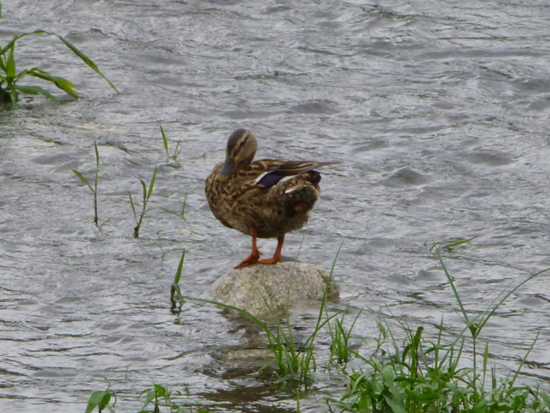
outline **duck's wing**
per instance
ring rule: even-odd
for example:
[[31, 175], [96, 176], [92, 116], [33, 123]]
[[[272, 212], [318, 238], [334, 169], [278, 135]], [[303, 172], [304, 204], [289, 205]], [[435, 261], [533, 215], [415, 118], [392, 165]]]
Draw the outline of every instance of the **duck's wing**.
[[267, 189], [272, 187], [285, 178], [290, 178], [310, 171], [316, 168], [331, 164], [339, 163], [337, 162], [296, 161], [274, 160], [259, 160], [252, 163], [250, 166], [255, 172], [255, 178], [254, 185], [262, 186]]

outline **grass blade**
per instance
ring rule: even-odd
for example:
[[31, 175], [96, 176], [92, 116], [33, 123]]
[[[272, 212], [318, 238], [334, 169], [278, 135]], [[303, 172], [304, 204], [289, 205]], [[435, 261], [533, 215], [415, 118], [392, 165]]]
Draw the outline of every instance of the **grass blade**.
[[0, 55], [3, 56], [12, 48], [14, 47], [16, 41], [21, 38], [28, 35], [32, 34], [34, 33], [26, 33], [18, 36], [14, 36], [14, 38], [1, 50], [0, 51]]
[[130, 191], [129, 193], [129, 197], [132, 210], [136, 220], [137, 220], [137, 215], [134, 202], [133, 203], [133, 199]]
[[163, 139], [163, 143], [167, 153], [167, 157], [168, 155], [168, 143], [166, 135], [161, 124], [160, 126], [159, 124], [161, 133]]
[[186, 255], [186, 250], [183, 250], [183, 252], [178, 267], [175, 278], [174, 283], [177, 284], [178, 284], [181, 278], [182, 271], [184, 263], [185, 253]]
[[14, 40], [12, 46], [9, 50], [9, 53], [6, 65], [6, 73], [8, 81], [8, 84], [10, 84], [12, 79], [14, 79], [16, 75], [16, 69], [14, 57], [15, 42], [16, 38], [14, 35]]
[[43, 70], [37, 68], [33, 68], [26, 73], [30, 76], [37, 77], [55, 84], [58, 88], [64, 91], [68, 94], [77, 99], [79, 98], [79, 96], [76, 91], [75, 92], [76, 87], [73, 83], [66, 79], [59, 77], [54, 76]]
[[450, 284], [454, 294], [455, 298], [456, 299], [458, 303], [464, 318], [465, 322], [467, 326], [470, 326], [470, 322], [467, 314], [459, 295], [453, 280], [448, 271], [445, 265], [439, 252], [439, 250], [437, 250], [437, 256], [441, 264], [447, 278]]
[[154, 171], [153, 176], [151, 180], [147, 194], [146, 200], [148, 201], [152, 194], [156, 178], [157, 172], [158, 167], [156, 167]]
[[143, 210], [145, 210], [147, 197], [147, 187], [145, 182], [140, 178], [138, 178], [142, 186], [143, 196]]
[[73, 171], [79, 179], [89, 187], [92, 192], [94, 192], [94, 190], [91, 186], [88, 181], [79, 171], [75, 170], [73, 170]]
[[[75, 54], [87, 65], [99, 75], [106, 81], [107, 81], [112, 88], [118, 93], [119, 92], [112, 82], [110, 82], [91, 59], [90, 59], [70, 42], [61, 36], [56, 35], [68, 48], [72, 50], [74, 54]], [[51, 34], [53, 33], [48, 33]]]
[[96, 159], [96, 170], [94, 182], [96, 191], [97, 192], [98, 175], [99, 167], [99, 159], [100, 161], [98, 149], [96, 141], [94, 141], [94, 147]]
[[57, 100], [57, 98], [52, 95], [46, 90], [42, 88], [39, 86], [27, 86], [17, 85], [16, 84], [15, 89], [27, 94], [41, 95], [53, 100]]
[[108, 404], [111, 398], [110, 393], [103, 391], [94, 391], [90, 397], [87, 404], [86, 413], [91, 413], [97, 406], [99, 411], [102, 411]]
[[519, 366], [514, 375], [511, 381], [510, 386], [511, 387], [513, 387], [521, 370], [526, 362], [529, 355], [532, 351], [540, 335], [540, 329], [528, 350], [524, 357], [522, 359]]
[[486, 312], [482, 315], [482, 319], [479, 325], [480, 330], [484, 326], [501, 305], [514, 293], [521, 287], [528, 282], [534, 278], [550, 270], [550, 267], [541, 271], [531, 275], [524, 280], [511, 290], [506, 293], [500, 301], [496, 301], [502, 294], [498, 296], [493, 301]]

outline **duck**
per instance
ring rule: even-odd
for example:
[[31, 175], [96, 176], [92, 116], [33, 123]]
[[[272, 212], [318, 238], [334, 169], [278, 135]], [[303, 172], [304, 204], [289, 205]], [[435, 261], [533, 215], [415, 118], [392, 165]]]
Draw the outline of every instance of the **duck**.
[[[257, 140], [250, 130], [244, 129], [237, 129], [228, 137], [225, 161], [218, 163], [213, 169], [206, 181], [205, 192], [209, 206], [214, 216], [225, 226], [236, 230], [252, 238], [252, 247], [250, 255], [239, 263], [235, 269], [257, 264], [275, 264], [282, 261], [282, 250], [286, 234], [302, 228], [308, 221], [310, 212], [320, 196], [320, 188], [321, 174], [314, 169], [339, 162], [293, 161], [278, 159], [266, 159], [254, 160], [257, 148]], [[277, 246], [272, 258], [260, 259], [261, 253], [257, 246], [257, 238], [277, 238]]]

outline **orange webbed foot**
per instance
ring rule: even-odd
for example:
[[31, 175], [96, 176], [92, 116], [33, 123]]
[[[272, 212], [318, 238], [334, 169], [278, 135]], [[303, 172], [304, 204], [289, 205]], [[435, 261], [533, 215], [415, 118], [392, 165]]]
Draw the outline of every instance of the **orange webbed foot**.
[[257, 263], [262, 264], [275, 264], [282, 261], [281, 257], [277, 258], [272, 258], [268, 259], [258, 260]]
[[252, 252], [249, 256], [239, 263], [234, 269], [236, 269], [251, 265], [259, 262], [259, 259], [261, 254], [262, 253], [258, 250]]
[[271, 259], [267, 259], [259, 260], [258, 263], [263, 264], [275, 264], [279, 262], [282, 262], [282, 249], [284, 241], [284, 235], [278, 237], [278, 242], [276, 250], [272, 258]]

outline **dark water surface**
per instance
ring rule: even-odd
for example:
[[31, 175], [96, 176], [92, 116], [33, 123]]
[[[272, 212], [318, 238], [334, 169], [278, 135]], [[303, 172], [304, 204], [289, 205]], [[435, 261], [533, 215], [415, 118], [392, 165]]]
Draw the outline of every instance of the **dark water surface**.
[[[249, 253], [250, 239], [219, 224], [209, 212], [203, 192], [204, 180], [215, 163], [223, 158], [226, 138], [236, 127], [250, 128], [259, 139], [259, 156], [343, 161], [323, 170], [323, 194], [306, 229], [287, 236], [284, 258], [298, 259], [330, 268], [340, 244], [344, 242], [334, 275], [341, 286], [343, 306], [389, 311], [412, 326], [437, 324], [443, 315], [451, 332], [462, 328], [446, 278], [429, 247], [475, 236], [473, 241], [443, 256], [471, 313], [483, 310], [500, 291], [549, 265], [549, 224], [550, 6], [541, 1], [354, 1], [112, 1], [4, 0], [0, 37], [3, 46], [17, 33], [41, 29], [62, 34], [92, 58], [122, 93], [117, 94], [52, 36], [27, 37], [18, 44], [16, 59], [21, 69], [37, 66], [74, 81], [83, 98], [76, 102], [58, 93], [60, 103], [33, 97], [22, 97], [19, 109], [0, 112], [0, 401], [5, 412], [81, 412], [91, 391], [105, 388], [105, 376], [119, 396], [118, 411], [139, 411], [138, 393], [155, 381], [178, 391], [188, 388], [191, 400], [204, 400], [230, 411], [286, 411], [295, 408], [294, 396], [276, 391], [246, 363], [228, 361], [226, 351], [254, 345], [254, 334], [205, 304], [187, 304], [179, 315], [170, 313], [169, 290], [183, 248], [187, 253], [181, 286], [185, 294], [205, 298], [210, 284]], [[540, 332], [526, 376], [550, 379], [550, 296], [547, 276], [540, 276], [515, 293], [482, 333], [481, 340], [491, 339], [492, 360], [506, 375]], [[139, 176], [149, 182], [155, 166], [159, 168], [156, 186], [138, 241], [132, 237], [134, 223], [127, 192], [140, 196]], [[339, 375], [321, 368], [315, 390], [301, 402], [303, 411], [322, 411], [323, 397], [341, 395]], [[92, 179], [95, 164], [93, 142], [97, 141], [100, 153], [99, 206], [101, 232], [93, 225], [92, 194], [71, 171], [76, 168]], [[162, 123], [173, 149], [181, 141], [179, 163], [167, 162], [158, 125]], [[375, 314], [364, 312], [355, 330], [358, 336], [376, 335]], [[297, 325], [311, 326], [314, 306], [295, 315]], [[326, 334], [320, 341], [320, 367], [329, 342]], [[270, 256], [276, 243], [262, 240], [259, 246]], [[180, 212], [186, 195], [186, 222], [166, 210]], [[366, 356], [373, 348], [368, 340], [360, 349]], [[25, 84], [43, 84], [31, 78]]]

